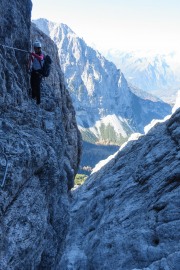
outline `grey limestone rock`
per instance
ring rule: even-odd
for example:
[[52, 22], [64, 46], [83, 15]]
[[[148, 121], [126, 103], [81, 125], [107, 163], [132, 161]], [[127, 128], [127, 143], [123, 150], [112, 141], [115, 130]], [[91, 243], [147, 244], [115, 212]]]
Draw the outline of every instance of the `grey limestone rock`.
[[[77, 127], [74, 109], [68, 92], [65, 87], [63, 75], [59, 64], [57, 48], [51, 39], [30, 24], [32, 3], [28, 0], [8, 1], [1, 0], [0, 5], [0, 43], [4, 45], [30, 51], [32, 39], [37, 38], [42, 42], [44, 51], [49, 54], [53, 60], [52, 73], [48, 79], [43, 80], [42, 101], [39, 107], [29, 95], [29, 76], [26, 69], [28, 54], [5, 47], [0, 45], [0, 160], [3, 165], [3, 152], [7, 157], [8, 163], [6, 180], [3, 187], [0, 187], [0, 269], [4, 270], [17, 269], [54, 269], [62, 254], [69, 223], [69, 210], [68, 191], [73, 185], [75, 175], [77, 171], [81, 152], [81, 137]], [[1, 166], [0, 182], [2, 186], [2, 178], [5, 166]]]
[[132, 141], [124, 148], [107, 164], [91, 176], [83, 186], [74, 191], [71, 212], [71, 223], [66, 245], [66, 249], [64, 253], [58, 269], [82, 269], [93, 270], [97, 269], [130, 270], [136, 269], [151, 270], [178, 270], [180, 266], [180, 108], [172, 116], [169, 120], [164, 123], [156, 125], [147, 135], [141, 137], [136, 141]]

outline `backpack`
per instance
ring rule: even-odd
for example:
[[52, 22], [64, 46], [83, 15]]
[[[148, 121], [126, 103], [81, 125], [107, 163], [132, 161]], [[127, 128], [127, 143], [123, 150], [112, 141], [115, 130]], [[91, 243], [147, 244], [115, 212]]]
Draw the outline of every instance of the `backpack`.
[[43, 77], [48, 77], [50, 73], [51, 68], [52, 60], [49, 55], [47, 55], [44, 57], [44, 61], [43, 66], [41, 63], [42, 70], [41, 68], [41, 73]]

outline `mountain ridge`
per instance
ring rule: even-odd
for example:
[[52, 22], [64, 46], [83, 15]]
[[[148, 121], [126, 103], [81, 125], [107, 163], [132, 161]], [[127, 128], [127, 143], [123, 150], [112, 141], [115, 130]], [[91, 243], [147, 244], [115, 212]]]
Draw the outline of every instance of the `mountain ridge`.
[[177, 52], [171, 52], [162, 54], [158, 53], [150, 52], [139, 52], [137, 51], [125, 52], [118, 50], [113, 50], [111, 49], [103, 53], [107, 58], [115, 63], [117, 67], [122, 69], [129, 83], [130, 83], [136, 87], [144, 90], [159, 97], [160, 98], [170, 103], [174, 103], [178, 89], [180, 88], [180, 71], [179, 73], [180, 66], [178, 61], [179, 57]]
[[[63, 70], [67, 86], [70, 92], [76, 110], [76, 114], [78, 125], [84, 139], [89, 140], [89, 142], [97, 143], [99, 142], [121, 144], [134, 132], [143, 132], [143, 128], [154, 118], [164, 118], [165, 115], [170, 113], [171, 109], [169, 105], [159, 101], [155, 102], [151, 100], [141, 98], [134, 94], [127, 82], [123, 74], [113, 63], [108, 61], [101, 54], [90, 47], [64, 24], [62, 28], [56, 22], [52, 28], [53, 23], [43, 19], [33, 21], [42, 31], [51, 25], [50, 37], [58, 45], [60, 62]], [[118, 133], [116, 129], [117, 122], [119, 126]]]

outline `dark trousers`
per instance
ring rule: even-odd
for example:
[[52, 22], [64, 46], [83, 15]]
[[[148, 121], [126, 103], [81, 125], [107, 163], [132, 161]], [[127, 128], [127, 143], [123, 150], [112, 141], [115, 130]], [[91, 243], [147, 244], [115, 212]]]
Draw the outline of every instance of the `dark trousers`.
[[40, 105], [41, 97], [41, 89], [42, 77], [38, 72], [34, 71], [32, 71], [31, 76], [31, 81], [32, 97], [34, 99], [36, 99], [38, 105], [39, 103]]

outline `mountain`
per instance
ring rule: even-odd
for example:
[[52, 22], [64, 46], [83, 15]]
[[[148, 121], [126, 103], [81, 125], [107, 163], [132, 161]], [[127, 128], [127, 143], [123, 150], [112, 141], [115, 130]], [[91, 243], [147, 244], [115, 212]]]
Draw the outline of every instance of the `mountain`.
[[57, 45], [59, 52], [59, 57], [62, 69], [65, 77], [66, 85], [70, 92], [76, 112], [76, 119], [84, 140], [92, 143], [115, 144], [121, 145], [133, 132], [143, 132], [144, 126], [148, 124], [154, 118], [161, 118], [170, 113], [171, 107], [167, 104], [157, 99], [136, 95], [128, 84], [122, 72], [111, 62], [110, 62], [98, 52], [90, 47], [80, 38], [65, 24], [57, 24], [44, 19], [32, 21], [43, 31], [51, 37]]
[[[178, 269], [179, 261], [179, 149], [180, 142], [179, 125], [179, 110], [175, 113], [169, 121], [162, 125], [156, 126], [153, 131], [127, 147], [120, 153], [104, 168], [96, 174], [76, 193], [70, 193], [79, 165], [82, 148], [81, 136], [77, 126], [76, 116], [71, 97], [66, 87], [62, 71], [59, 62], [58, 50], [54, 42], [31, 22], [32, 1], [28, 0], [9, 1], [1, 0], [0, 5], [0, 45], [0, 78], [1, 91], [0, 100], [0, 238], [0, 269], [5, 270], [49, 269], [53, 270], [88, 269], [120, 269], [119, 264], [138, 267], [150, 267], [150, 269]], [[26, 69], [29, 54], [16, 48], [30, 52], [30, 45], [35, 39], [39, 39], [43, 45], [44, 53], [51, 56], [53, 63], [50, 76], [43, 81], [41, 105], [38, 105], [29, 95], [29, 76]], [[72, 209], [71, 202], [76, 203]]]
[[[0, 46], [0, 85], [1, 89], [0, 100], [0, 266], [0, 270], [31, 269], [54, 269], [61, 257], [68, 228], [69, 220], [69, 210], [68, 191], [74, 186], [74, 177], [77, 172], [81, 154], [81, 138], [76, 122], [75, 113], [69, 93], [66, 88], [59, 62], [57, 48], [53, 41], [41, 31], [31, 24], [31, 14], [32, 4], [30, 0], [7, 1], [3, 0], [0, 3], [0, 43], [6, 46]], [[51, 55], [53, 62], [52, 71], [49, 77], [43, 81], [42, 100], [40, 105], [36, 105], [35, 101], [28, 95], [29, 89], [29, 76], [26, 69], [29, 56], [26, 52], [14, 50], [12, 47], [28, 51], [30, 51], [30, 39], [40, 39], [46, 53]], [[55, 80], [57, 85], [52, 85]]]
[[117, 67], [121, 69], [129, 83], [140, 89], [142, 89], [159, 97], [170, 103], [174, 103], [175, 98], [177, 91], [180, 87], [180, 58], [177, 52], [175, 52], [164, 54], [157, 54], [150, 52], [144, 52], [144, 53], [136, 51], [124, 52], [117, 50], [110, 49], [104, 53], [105, 57], [110, 61], [114, 62]]
[[162, 269], [173, 270], [178, 270], [180, 263], [180, 152], [180, 108], [171, 117], [168, 121], [156, 125], [149, 131], [147, 135], [141, 136], [138, 140], [129, 142], [114, 158], [97, 172], [88, 178], [83, 185], [74, 191], [71, 206], [71, 221], [69, 231], [66, 240], [66, 247], [59, 265], [59, 269], [95, 269], [102, 270], [106, 269], [137, 270], [158, 270]]

